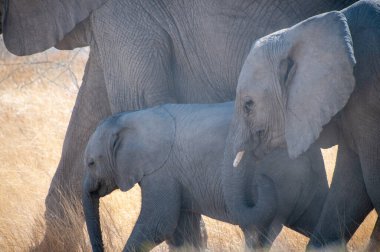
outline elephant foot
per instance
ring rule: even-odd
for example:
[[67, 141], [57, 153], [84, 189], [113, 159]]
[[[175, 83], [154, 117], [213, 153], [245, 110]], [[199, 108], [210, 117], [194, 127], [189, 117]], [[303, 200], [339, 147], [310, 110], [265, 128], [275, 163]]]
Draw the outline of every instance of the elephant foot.
[[182, 212], [180, 218], [179, 222], [175, 231], [171, 238], [166, 241], [169, 247], [169, 251], [207, 251], [208, 234], [207, 233], [206, 225], [201, 215], [197, 214]]
[[315, 252], [319, 251], [324, 252], [345, 251], [347, 251], [346, 243], [343, 241], [337, 241], [325, 243], [319, 242], [312, 238], [308, 245], [307, 246], [306, 251], [310, 251]]
[[[83, 231], [83, 225], [77, 225], [83, 222], [77, 222], [77, 224], [71, 225], [69, 224], [73, 223], [73, 219], [79, 218], [78, 214], [77, 216], [70, 216], [70, 221], [59, 219], [53, 219], [46, 220], [46, 228], [44, 236], [42, 240], [39, 244], [32, 246], [28, 251], [58, 251], [56, 252], [65, 251], [85, 251], [90, 250], [89, 244], [86, 244], [86, 240]], [[41, 227], [36, 227], [35, 233], [40, 232]], [[83, 218], [82, 216], [79, 217]]]
[[365, 251], [371, 252], [374, 251], [380, 251], [380, 241], [376, 239], [373, 239], [371, 238]]
[[378, 217], [374, 227], [371, 235], [370, 240], [367, 247], [365, 251], [371, 252], [374, 251], [380, 251], [380, 218]]
[[70, 251], [85, 251], [90, 250], [89, 245], [86, 245], [83, 232], [76, 231], [61, 227], [62, 228], [52, 227], [47, 227], [44, 237], [40, 243], [29, 248], [29, 251], [37, 252], [44, 251], [48, 252], [49, 251], [55, 251], [59, 252]]
[[74, 193], [72, 193], [70, 197], [64, 195], [62, 190], [51, 190], [48, 195], [45, 202], [46, 208], [44, 219], [45, 219], [40, 226], [37, 222], [36, 228], [36, 233], [42, 229], [42, 225], [46, 227], [44, 236], [42, 240], [39, 244], [32, 247], [29, 251], [86, 251], [90, 250], [90, 245], [86, 243], [85, 235], [83, 231], [84, 223], [83, 211], [82, 208], [81, 201], [75, 197], [73, 197]]

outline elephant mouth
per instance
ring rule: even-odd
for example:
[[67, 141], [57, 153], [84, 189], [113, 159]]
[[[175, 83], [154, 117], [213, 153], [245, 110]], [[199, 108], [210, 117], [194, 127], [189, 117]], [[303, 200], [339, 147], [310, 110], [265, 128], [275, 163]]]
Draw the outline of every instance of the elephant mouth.
[[263, 129], [252, 134], [251, 134], [250, 139], [243, 144], [241, 144], [237, 149], [236, 147], [235, 158], [233, 163], [233, 167], [237, 168], [239, 164], [243, 158], [246, 153], [247, 153], [251, 154], [254, 161], [260, 161], [270, 152], [265, 140], [265, 133]]
[[109, 193], [109, 189], [108, 191], [106, 184], [104, 182], [100, 181], [101, 182], [97, 182], [95, 187], [90, 191], [91, 194], [97, 197], [103, 197]]
[[107, 195], [107, 191], [105, 187], [103, 186], [99, 188], [97, 192], [97, 193], [99, 196], [100, 197], [105, 197], [103, 196]]
[[269, 135], [268, 134], [269, 131], [262, 130], [255, 132], [253, 139], [253, 148], [254, 158], [257, 160], [261, 160], [267, 155], [275, 149], [280, 148], [285, 148], [286, 146], [283, 141], [285, 134]]
[[263, 159], [269, 152], [268, 152], [267, 148], [264, 148], [260, 146], [258, 146], [258, 147], [254, 149], [253, 154], [253, 158], [258, 161]]
[[257, 160], [261, 160], [268, 152], [267, 144], [267, 141], [265, 141], [265, 134], [266, 134], [264, 130], [260, 130], [251, 135], [253, 136], [251, 138], [252, 142], [251, 145], [252, 147], [253, 159], [259, 161]]
[[117, 189], [117, 186], [104, 182], [100, 182], [99, 185], [97, 192], [97, 193], [99, 197], [103, 197], [109, 194], [116, 189]]

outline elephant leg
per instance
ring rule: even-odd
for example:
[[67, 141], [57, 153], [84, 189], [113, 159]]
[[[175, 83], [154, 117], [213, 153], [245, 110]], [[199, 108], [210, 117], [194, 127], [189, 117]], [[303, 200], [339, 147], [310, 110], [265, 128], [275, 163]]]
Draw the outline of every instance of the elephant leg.
[[317, 186], [315, 186], [314, 190], [315, 194], [312, 200], [307, 207], [304, 213], [293, 223], [288, 227], [308, 237], [311, 236], [318, 222], [325, 202], [329, 191], [328, 184], [325, 173], [323, 178], [314, 178], [320, 180], [322, 183]]
[[195, 250], [199, 250], [207, 248], [207, 241], [208, 237], [206, 227], [205, 229], [205, 224], [200, 214], [185, 211], [181, 211], [178, 224], [173, 235], [167, 242], [171, 249], [175, 250], [180, 247], [190, 248], [194, 248]]
[[[360, 158], [362, 166], [363, 175], [367, 191], [370, 198], [376, 210], [378, 215], [380, 212], [380, 195], [379, 191], [380, 183], [380, 157], [377, 155], [380, 155], [380, 149], [378, 145], [380, 139], [375, 138], [365, 141], [365, 144], [359, 148]], [[368, 251], [376, 251], [380, 250], [380, 221], [378, 217], [373, 231], [371, 235], [370, 242], [367, 248]]]
[[[378, 115], [378, 110], [374, 110], [366, 107], [362, 110], [360, 110], [360, 117], [356, 116], [355, 118], [360, 118], [361, 125], [353, 124], [357, 126], [354, 130], [359, 133], [356, 136], [357, 147], [360, 159], [365, 186], [370, 199], [379, 216], [380, 210], [380, 148], [379, 144], [380, 140], [380, 132], [378, 126], [378, 122], [380, 118]], [[378, 218], [373, 230], [368, 248], [369, 251], [376, 251], [380, 250], [380, 222]]]
[[371, 235], [369, 243], [366, 249], [366, 251], [380, 251], [380, 218], [378, 217]]
[[321, 189], [319, 193], [315, 196], [313, 200], [309, 205], [307, 209], [302, 215], [296, 222], [289, 225], [289, 229], [290, 228], [308, 237], [310, 237], [312, 234], [317, 224], [326, 199], [326, 197], [328, 193], [328, 186], [326, 183], [326, 190], [325, 188]]
[[367, 215], [373, 208], [372, 204], [366, 190], [361, 169], [359, 158], [354, 152], [343, 143], [340, 143], [339, 146], [336, 163], [331, 186], [320, 217], [309, 243], [308, 247], [320, 247], [328, 245], [339, 245], [349, 240], [359, 226]]
[[46, 209], [45, 213], [46, 225], [46, 231], [44, 239], [37, 249], [41, 249], [59, 251], [61, 244], [64, 251], [71, 251], [75, 249], [70, 246], [77, 247], [79, 243], [86, 244], [78, 237], [83, 237], [82, 229], [84, 221], [81, 204], [82, 182], [84, 168], [83, 163], [83, 155], [84, 149], [89, 137], [94, 130], [99, 121], [110, 115], [109, 105], [103, 77], [103, 73], [91, 52], [86, 66], [84, 78], [78, 94], [65, 138], [60, 162], [50, 185], [49, 191], [45, 201]]
[[[380, 157], [380, 148], [379, 144], [380, 140], [380, 132], [375, 131], [379, 131], [377, 123], [373, 129], [368, 129], [364, 132], [362, 132], [362, 138], [358, 148], [360, 158], [360, 162], [362, 167], [362, 171], [367, 192], [372, 202], [372, 203], [378, 214], [380, 213]], [[364, 136], [368, 135], [368, 137]]]
[[266, 227], [262, 227], [252, 226], [246, 228], [242, 228], [242, 229], [245, 239], [246, 250], [249, 251], [254, 251], [259, 250], [265, 248], [270, 248], [276, 238], [281, 231], [283, 227], [282, 222], [274, 220], [270, 225]]
[[142, 201], [141, 212], [129, 238], [123, 250], [128, 252], [135, 251], [148, 251], [152, 249], [157, 245], [173, 236], [174, 233], [179, 221], [181, 205], [180, 190], [175, 181], [168, 176], [157, 179], [157, 173], [152, 176], [147, 177], [140, 183], [142, 191]]
[[290, 218], [290, 221], [286, 225], [290, 228], [308, 237], [311, 236], [317, 224], [323, 208], [326, 199], [329, 191], [329, 187], [326, 172], [322, 155], [319, 149], [316, 151], [312, 151], [313, 146], [309, 151], [308, 155], [312, 164], [313, 173], [308, 176], [313, 180], [312, 184], [306, 185], [310, 189], [311, 187], [312, 191], [308, 191], [306, 198], [300, 198], [297, 203], [296, 208], [296, 213], [301, 213], [301, 215], [294, 215], [295, 219]]

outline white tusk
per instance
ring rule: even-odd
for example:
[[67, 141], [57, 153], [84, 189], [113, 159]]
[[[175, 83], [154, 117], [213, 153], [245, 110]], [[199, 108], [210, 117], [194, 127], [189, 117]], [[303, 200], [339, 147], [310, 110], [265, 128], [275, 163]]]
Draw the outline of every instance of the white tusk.
[[233, 163], [233, 167], [236, 168], [239, 164], [241, 160], [242, 159], [245, 152], [246, 151], [242, 151], [238, 152]]

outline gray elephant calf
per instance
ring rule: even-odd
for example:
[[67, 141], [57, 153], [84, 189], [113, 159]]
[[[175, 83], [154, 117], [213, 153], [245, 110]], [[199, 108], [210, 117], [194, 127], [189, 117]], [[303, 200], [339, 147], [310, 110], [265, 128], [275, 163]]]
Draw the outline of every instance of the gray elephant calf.
[[[175, 246], [187, 241], [199, 247], [199, 228], [200, 214], [223, 221], [239, 225], [243, 229], [248, 247], [255, 247], [270, 244], [279, 233], [283, 224], [306, 235], [311, 234], [318, 219], [328, 188], [322, 157], [319, 149], [313, 148], [295, 160], [288, 159], [287, 150], [277, 150], [257, 164], [249, 154], [245, 155], [238, 168], [233, 168], [231, 163], [224, 164], [224, 147], [233, 113], [233, 103], [209, 105], [165, 105], [136, 112], [118, 114], [102, 122], [90, 138], [85, 154], [86, 173], [84, 183], [83, 198], [84, 210], [89, 234], [94, 251], [103, 251], [103, 246], [99, 221], [99, 197], [103, 197], [118, 188], [125, 192], [130, 189], [138, 182], [142, 191], [142, 206], [140, 215], [124, 250], [129, 251], [148, 250], [167, 239]], [[190, 230], [190, 238], [183, 234], [186, 230]], [[239, 211], [230, 211], [239, 207]]]

